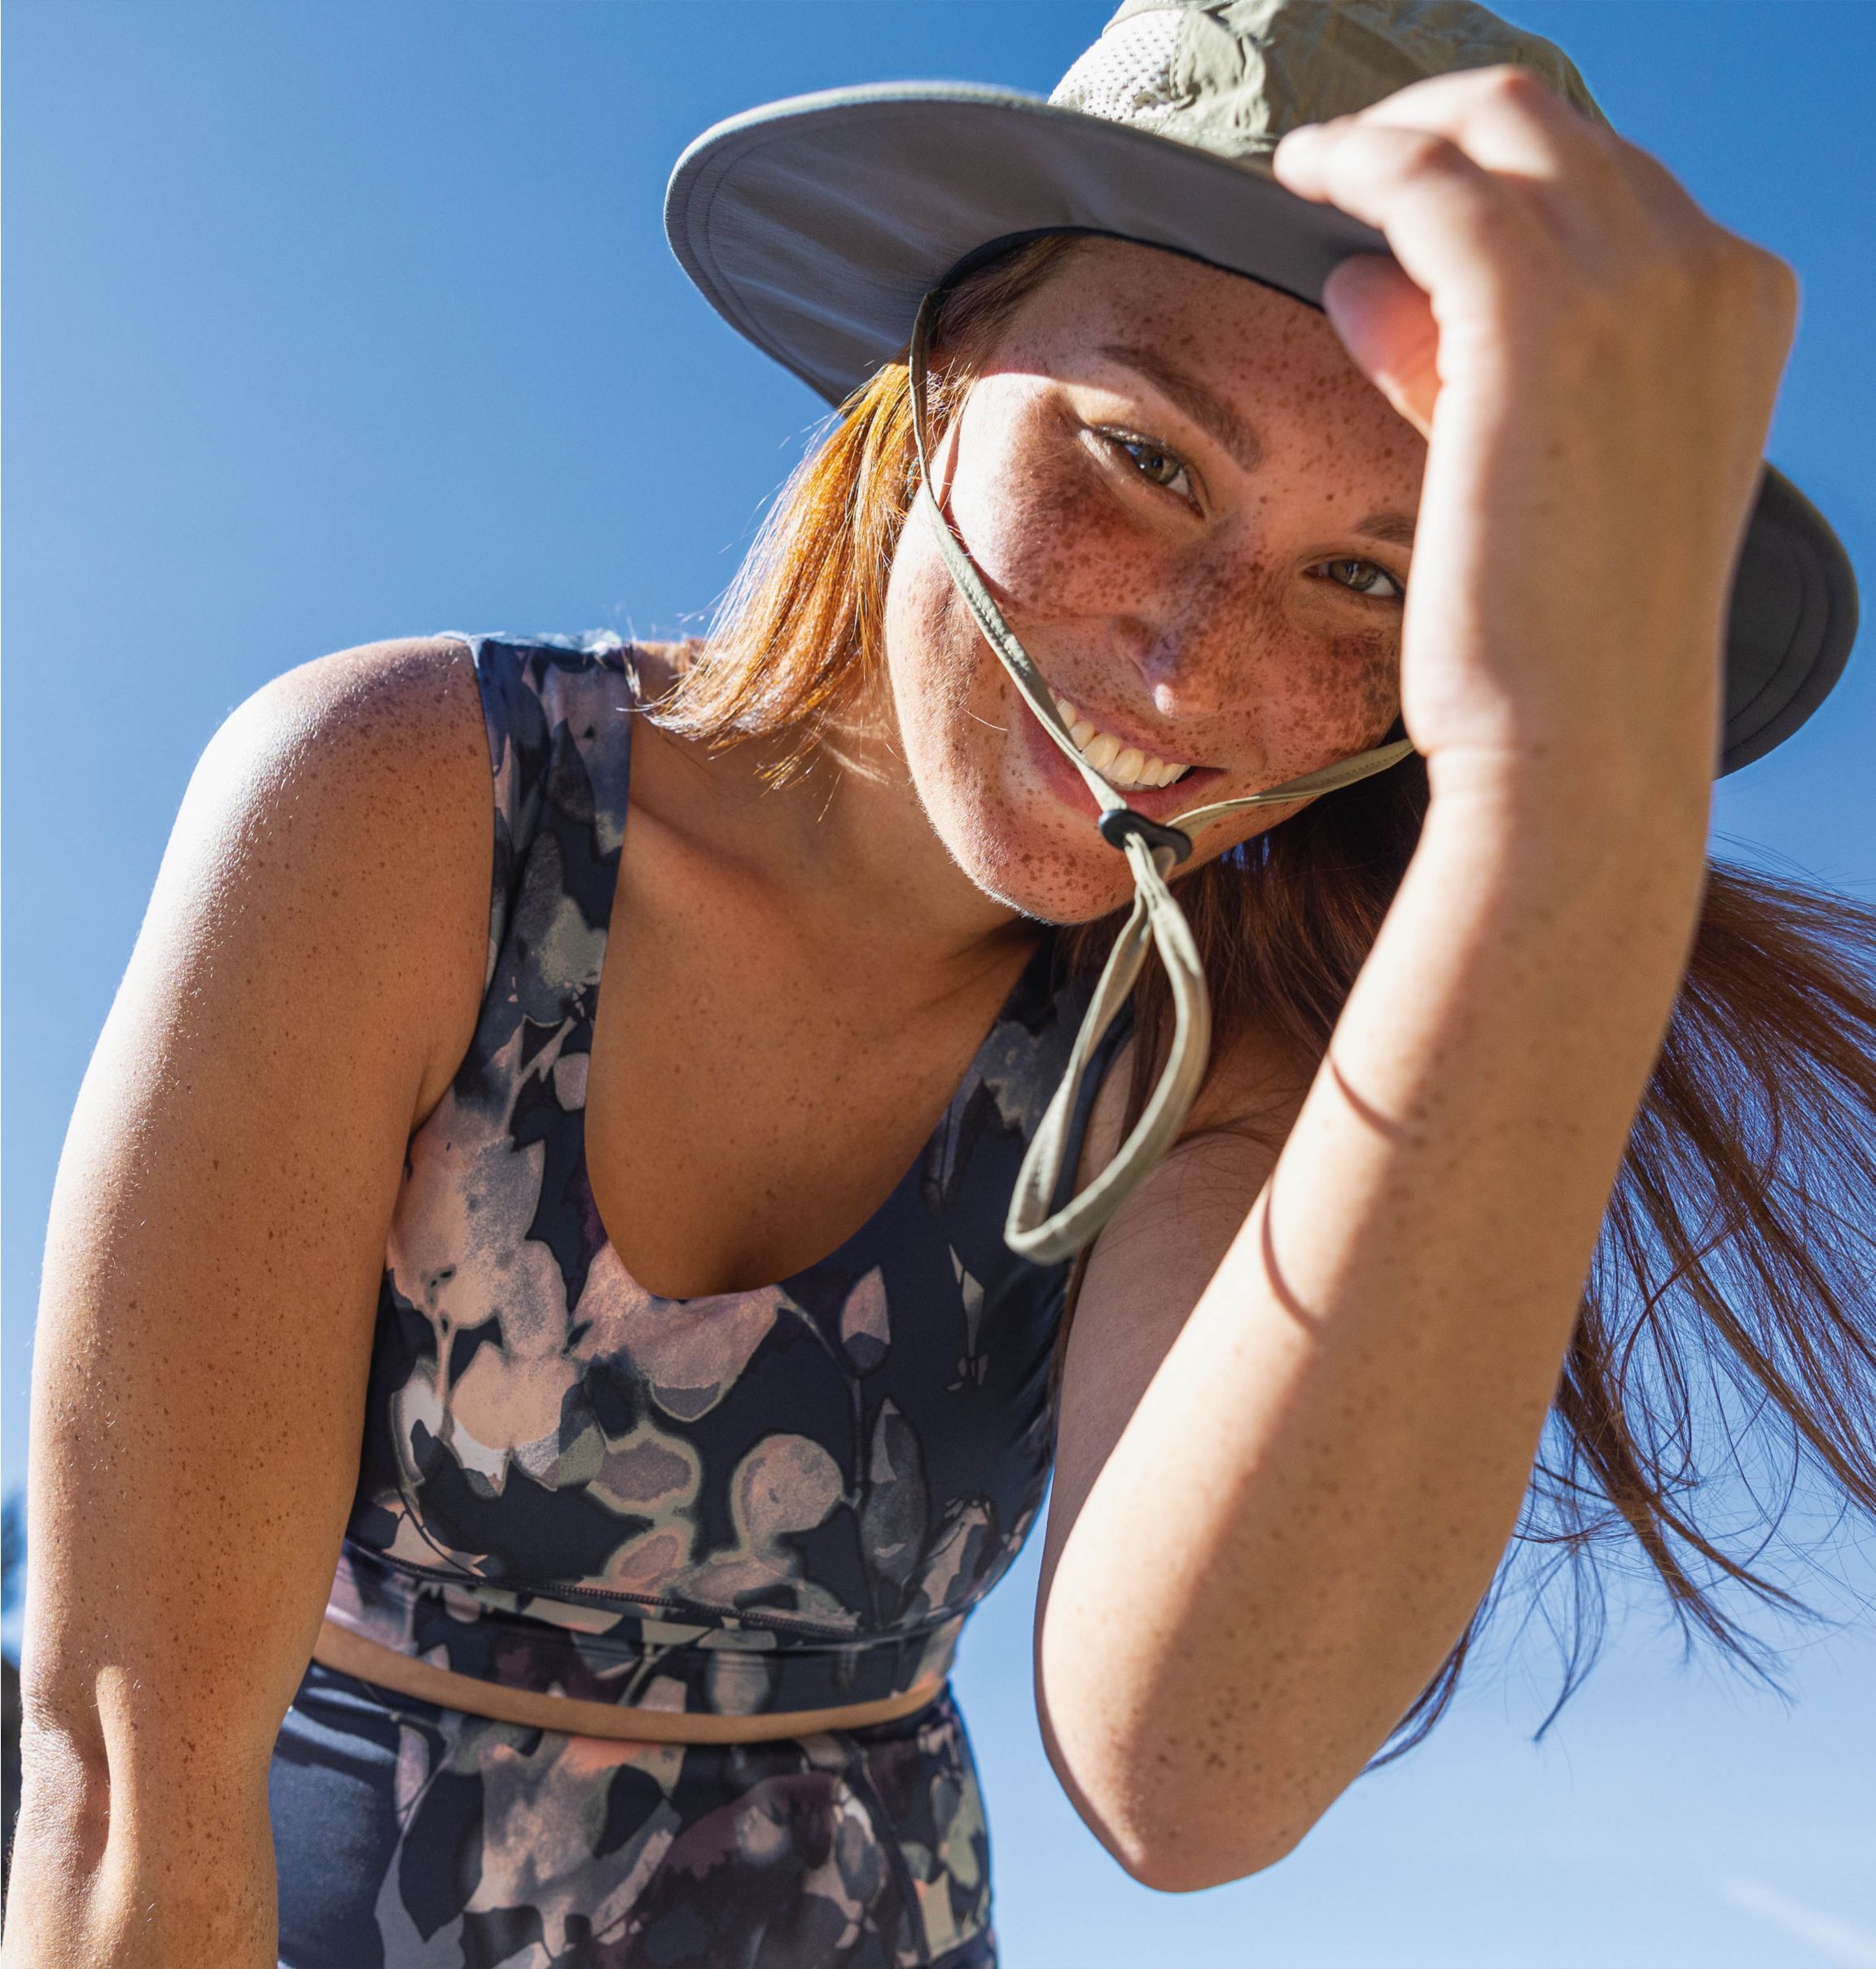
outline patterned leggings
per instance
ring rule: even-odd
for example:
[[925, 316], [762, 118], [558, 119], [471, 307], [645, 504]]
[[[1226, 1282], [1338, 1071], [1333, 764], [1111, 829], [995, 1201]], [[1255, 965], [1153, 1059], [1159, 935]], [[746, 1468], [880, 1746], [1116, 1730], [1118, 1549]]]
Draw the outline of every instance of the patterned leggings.
[[787, 1739], [726, 1745], [626, 1743], [501, 1723], [403, 1696], [313, 1663], [278, 1739], [270, 1780], [278, 1874], [282, 1969], [995, 1969], [988, 1835], [970, 1743], [948, 1685], [919, 1712], [890, 1722]]

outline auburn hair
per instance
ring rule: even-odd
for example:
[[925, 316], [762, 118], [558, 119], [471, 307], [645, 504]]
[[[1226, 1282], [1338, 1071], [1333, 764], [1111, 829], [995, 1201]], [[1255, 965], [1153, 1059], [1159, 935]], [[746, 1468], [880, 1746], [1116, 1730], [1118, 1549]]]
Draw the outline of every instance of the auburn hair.
[[[1690, 1643], [1700, 1634], [1776, 1688], [1773, 1654], [1725, 1603], [1739, 1594], [1791, 1616], [1817, 1616], [1760, 1563], [1801, 1479], [1820, 1480], [1827, 1500], [1876, 1515], [1876, 910], [1818, 884], [1711, 861], [1690, 962], [1621, 1162], [1517, 1529], [1488, 1591], [1446, 1660], [1369, 1766], [1389, 1762], [1419, 1743], [1446, 1711], [1485, 1621], [1533, 1557], [1537, 1606], [1559, 1638], [1565, 1673], [1540, 1738], [1582, 1680], [1602, 1643], [1607, 1563], [1639, 1555]], [[917, 481], [904, 354], [853, 392], [786, 483], [704, 637], [684, 646], [678, 676], [650, 712], [659, 724], [717, 748], [762, 738], [771, 784], [811, 771], [822, 732], [880, 681], [888, 576]], [[1424, 766], [1414, 759], [1344, 789], [1195, 869], [1177, 885], [1211, 986], [1216, 1053], [1255, 1020], [1320, 1059], [1413, 854], [1429, 800]], [[950, 292], [934, 335], [930, 428], [940, 433], [1004, 324], [1079, 242], [1059, 233], [1031, 239], [980, 265]], [[1171, 1001], [1163, 975], [1148, 965], [1133, 995], [1137, 1035], [1125, 1125], [1137, 1119], [1170, 1042]], [[1125, 911], [1057, 932], [1058, 978], [1093, 975], [1110, 949]], [[1720, 1526], [1720, 1482], [1729, 1467], [1760, 1511]], [[1782, 1467], [1785, 1497], [1776, 1511], [1757, 1497], [1747, 1454]], [[1055, 1358], [1057, 1379], [1086, 1254], [1072, 1268]], [[1562, 1566], [1573, 1620], [1559, 1629], [1547, 1589]]]

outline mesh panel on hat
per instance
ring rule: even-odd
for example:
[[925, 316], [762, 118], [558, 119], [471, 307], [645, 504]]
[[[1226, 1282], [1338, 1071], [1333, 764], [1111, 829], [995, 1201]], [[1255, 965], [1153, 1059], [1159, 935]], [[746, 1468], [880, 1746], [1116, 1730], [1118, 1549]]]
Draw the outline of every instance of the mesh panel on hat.
[[1117, 22], [1076, 60], [1050, 95], [1050, 103], [1110, 120], [1124, 121], [1168, 101], [1171, 68], [1182, 18], [1177, 11], [1163, 8]]

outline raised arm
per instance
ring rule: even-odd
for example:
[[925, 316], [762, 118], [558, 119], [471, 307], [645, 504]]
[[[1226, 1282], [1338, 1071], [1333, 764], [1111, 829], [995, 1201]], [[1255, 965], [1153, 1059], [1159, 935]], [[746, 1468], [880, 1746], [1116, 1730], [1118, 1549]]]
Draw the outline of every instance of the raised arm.
[[24, 1652], [24, 1783], [4, 1940], [7, 1969], [262, 1969], [275, 1962], [275, 1897], [266, 1779], [274, 1736], [311, 1652], [354, 1483], [376, 1290], [408, 1133], [441, 1095], [471, 1033], [485, 964], [490, 831], [488, 760], [474, 676], [462, 644], [406, 642], [340, 652], [277, 678], [238, 708], [213, 737], [191, 780], [129, 963], [82, 1085], [57, 1173], [35, 1344]]
[[1622, 1152], [1684, 973], [1701, 896], [1725, 607], [1795, 309], [1790, 270], [1704, 219], [1659, 164], [1571, 112], [1528, 74], [1499, 68], [1438, 77], [1278, 151], [1285, 182], [1383, 228], [1406, 270], [1370, 259], [1331, 283], [1330, 308], [1357, 359], [1430, 439], [1402, 660], [1407, 729], [1428, 760], [1433, 802], [1417, 853], [1274, 1166], [1248, 1143], [1184, 1144], [1106, 1230], [1092, 1256], [1068, 1354], [1037, 1638], [1038, 1701], [1051, 1760], [1088, 1822], [1130, 1871], [1164, 1889], [1199, 1888], [1249, 1873], [1286, 1853], [1358, 1773], [1438, 1669], [1485, 1592], [1516, 1521]]

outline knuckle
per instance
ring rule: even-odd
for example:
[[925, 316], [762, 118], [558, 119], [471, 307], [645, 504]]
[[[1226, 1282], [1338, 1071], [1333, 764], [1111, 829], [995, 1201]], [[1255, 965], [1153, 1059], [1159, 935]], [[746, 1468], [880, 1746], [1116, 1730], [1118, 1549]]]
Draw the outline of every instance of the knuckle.
[[1789, 262], [1778, 255], [1749, 242], [1738, 241], [1739, 279], [1755, 300], [1777, 309], [1795, 309], [1799, 294], [1799, 279], [1795, 270]]
[[1736, 261], [1734, 305], [1749, 327], [1783, 351], [1788, 350], [1796, 327], [1799, 299], [1799, 283], [1795, 270], [1783, 258], [1743, 242], [1744, 249]]
[[1426, 130], [1402, 132], [1397, 147], [1396, 168], [1403, 179], [1419, 179], [1450, 174], [1462, 161], [1462, 152], [1454, 141], [1439, 133]]
[[1783, 259], [1769, 254], [1768, 278], [1771, 283], [1773, 300], [1779, 320], [1787, 335], [1795, 329], [1801, 298], [1801, 283], [1795, 269]]
[[1488, 99], [1515, 107], [1534, 110], [1546, 109], [1558, 99], [1551, 86], [1535, 69], [1524, 64], [1501, 64], [1479, 71], [1481, 92]]
[[1704, 228], [1693, 253], [1695, 284], [1726, 305], [1752, 311], [1777, 308], [1784, 296], [1795, 302], [1796, 279], [1791, 268], [1775, 255], [1716, 226]]
[[1564, 308], [1572, 336], [1585, 347], [1611, 345], [1665, 331], [1688, 350], [1719, 340], [1742, 349], [1766, 342], [1786, 344], [1795, 322], [1798, 288], [1795, 274], [1785, 261], [1709, 222], [1666, 241], [1577, 284]]
[[1620, 164], [1634, 182], [1663, 195], [1663, 207], [1671, 203], [1679, 208], [1690, 212], [1696, 209], [1681, 182], [1658, 156], [1615, 129], [1598, 127], [1596, 133], [1600, 143]]

